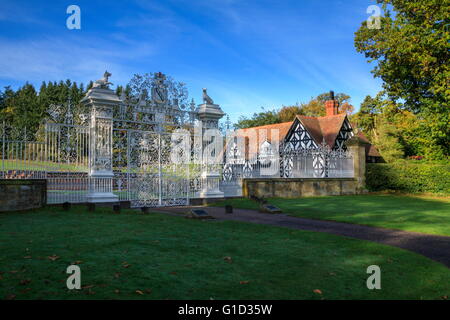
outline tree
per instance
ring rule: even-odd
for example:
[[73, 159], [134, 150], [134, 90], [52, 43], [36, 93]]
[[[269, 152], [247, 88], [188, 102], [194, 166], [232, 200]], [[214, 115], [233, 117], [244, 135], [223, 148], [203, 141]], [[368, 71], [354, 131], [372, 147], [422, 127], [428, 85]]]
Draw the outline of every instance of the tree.
[[262, 111], [258, 113], [254, 113], [252, 117], [251, 118], [247, 118], [243, 116], [240, 117], [237, 124], [233, 125], [236, 129], [240, 129], [259, 126], [271, 124], [280, 123], [281, 122], [277, 110], [269, 110], [267, 111], [262, 108]]
[[381, 113], [382, 109], [383, 103], [381, 96], [381, 93], [374, 98], [370, 96], [366, 96], [364, 100], [361, 104], [359, 112], [355, 114], [352, 118], [352, 122], [356, 123], [357, 127], [362, 130], [370, 141], [372, 141], [375, 127], [376, 116]]
[[[450, 135], [449, 125], [450, 87], [450, 51], [448, 47], [450, 37], [448, 12], [450, 11], [450, 2], [440, 0], [376, 0], [383, 6], [383, 14], [381, 18], [381, 29], [369, 29], [364, 21], [355, 35], [355, 45], [357, 52], [364, 53], [369, 62], [377, 63], [372, 73], [383, 80], [383, 87], [390, 99], [394, 101], [402, 101], [405, 108], [424, 119], [434, 150], [430, 156], [436, 158], [441, 158], [449, 155]], [[390, 12], [389, 7], [393, 8], [395, 15]]]
[[[83, 85], [78, 86], [76, 82], [66, 81], [42, 83], [38, 93], [35, 89], [33, 85], [27, 83], [16, 91], [7, 86], [0, 96], [0, 121], [5, 121], [8, 125], [17, 129], [17, 132], [25, 132], [26, 127], [27, 138], [32, 139], [36, 137], [36, 133], [40, 130], [42, 131], [44, 121], [50, 119], [59, 122], [64, 121], [67, 113], [68, 103], [70, 98], [73, 113], [75, 117], [82, 112], [79, 102], [85, 93]], [[50, 114], [52, 110], [51, 106], [58, 106], [58, 115], [53, 118]], [[22, 136], [16, 138], [24, 138]]]
[[[301, 108], [301, 114], [308, 116], [316, 117], [325, 116], [326, 114], [325, 106], [325, 102], [330, 99], [330, 93], [323, 93], [312, 99], [306, 104], [303, 104]], [[339, 104], [339, 113], [346, 113], [349, 115], [353, 114], [354, 108], [351, 104], [351, 97], [344, 93], [336, 93], [335, 96], [335, 100], [337, 100]]]
[[[338, 93], [336, 94], [335, 95], [335, 100], [337, 100], [339, 104], [339, 111], [340, 113], [344, 113], [344, 112], [350, 115], [353, 113], [354, 109], [353, 105], [351, 105], [351, 97], [348, 95], [344, 93]], [[326, 101], [330, 99], [330, 94], [328, 93], [323, 93], [318, 96], [317, 96], [316, 100], [323, 104], [324, 107]], [[325, 114], [325, 107], [324, 110], [323, 114]]]
[[373, 141], [381, 155], [387, 162], [391, 162], [401, 158], [404, 156], [403, 148], [399, 140], [399, 132], [398, 128], [387, 121], [387, 119], [383, 117], [376, 117], [376, 128], [377, 128], [374, 132]]
[[14, 116], [14, 109], [13, 104], [14, 106], [13, 100], [15, 96], [15, 94], [14, 90], [12, 90], [10, 86], [6, 86], [4, 91], [0, 94], [0, 119], [3, 123], [3, 121], [10, 123], [13, 120]]
[[306, 116], [317, 117], [324, 116], [326, 115], [325, 106], [324, 102], [317, 99], [318, 98], [313, 98], [306, 104], [302, 104], [301, 109], [301, 114]]
[[278, 115], [280, 122], [286, 122], [293, 121], [297, 115], [302, 114], [302, 110], [301, 106], [297, 105], [292, 105], [294, 106], [284, 106], [278, 111]]
[[[381, 91], [375, 98], [367, 96], [361, 105], [359, 112], [354, 115], [351, 120], [360, 129], [361, 129], [371, 142], [375, 144], [380, 144], [385, 153], [393, 152], [394, 153], [399, 150], [403, 150], [405, 156], [421, 155], [431, 159], [431, 155], [436, 153], [436, 147], [433, 143], [428, 132], [426, 121], [420, 114], [416, 114], [404, 108], [401, 103], [397, 103], [391, 100]], [[387, 134], [389, 140], [394, 135], [396, 139], [396, 143], [385, 143], [383, 140]], [[387, 150], [388, 146], [394, 146], [395, 150]], [[401, 144], [401, 148], [397, 147], [397, 143]], [[389, 136], [386, 132], [389, 132]]]

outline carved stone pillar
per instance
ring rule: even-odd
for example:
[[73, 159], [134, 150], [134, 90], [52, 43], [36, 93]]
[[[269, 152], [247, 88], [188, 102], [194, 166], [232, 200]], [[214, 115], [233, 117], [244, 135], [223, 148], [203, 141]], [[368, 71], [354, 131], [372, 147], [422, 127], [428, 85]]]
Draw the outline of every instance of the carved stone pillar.
[[106, 72], [105, 77], [101, 80], [97, 80], [81, 101], [82, 104], [90, 108], [91, 112], [90, 127], [89, 160], [90, 169], [89, 174], [89, 193], [87, 197], [88, 202], [102, 203], [109, 202], [117, 202], [118, 198], [113, 192], [113, 184], [112, 153], [113, 107], [118, 105], [122, 102], [117, 95], [108, 87], [109, 83], [107, 78], [111, 75]]
[[353, 158], [353, 163], [354, 177], [357, 182], [357, 187], [356, 189], [357, 193], [363, 193], [367, 192], [365, 185], [366, 158], [366, 147], [369, 143], [366, 142], [356, 135], [351, 138], [345, 142], [346, 145]]
[[[202, 190], [200, 193], [200, 198], [220, 198], [224, 197], [224, 193], [219, 188], [221, 177], [219, 170], [220, 165], [222, 162], [214, 164], [211, 158], [216, 156], [219, 154], [212, 155], [207, 151], [202, 153], [202, 160], [203, 170], [201, 178], [202, 178]], [[206, 89], [203, 89], [203, 104], [198, 105], [197, 113], [202, 126], [203, 152], [205, 149], [205, 144], [215, 143], [212, 139], [218, 139], [222, 137], [210, 137], [206, 132], [210, 129], [214, 129], [218, 130], [218, 122], [224, 115], [224, 114], [219, 105], [215, 104], [211, 98], [207, 94]], [[216, 149], [216, 153], [220, 151]]]

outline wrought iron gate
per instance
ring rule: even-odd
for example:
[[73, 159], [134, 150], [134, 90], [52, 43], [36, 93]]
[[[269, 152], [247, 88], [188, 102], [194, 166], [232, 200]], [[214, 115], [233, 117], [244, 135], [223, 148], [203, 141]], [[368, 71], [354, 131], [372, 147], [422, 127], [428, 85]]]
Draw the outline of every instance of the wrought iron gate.
[[172, 148], [171, 134], [129, 129], [113, 129], [113, 192], [122, 200], [130, 201], [132, 207], [145, 207], [187, 205], [189, 201], [189, 164], [177, 163], [172, 162], [170, 158], [170, 152]]

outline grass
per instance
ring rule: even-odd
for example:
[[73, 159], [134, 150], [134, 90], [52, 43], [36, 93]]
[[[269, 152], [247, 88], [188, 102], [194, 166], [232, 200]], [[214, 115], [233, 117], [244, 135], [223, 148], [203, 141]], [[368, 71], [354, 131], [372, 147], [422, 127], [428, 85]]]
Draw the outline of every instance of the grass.
[[[116, 215], [106, 208], [98, 208], [94, 213], [85, 211], [85, 207], [78, 206], [65, 213], [60, 207], [49, 207], [32, 212], [0, 214], [0, 298], [31, 299], [409, 299], [440, 299], [450, 294], [450, 269], [420, 255], [400, 249], [364, 241], [325, 234], [231, 221], [198, 221], [160, 214], [143, 214], [129, 210]], [[82, 290], [68, 290], [66, 286], [66, 268], [76, 262], [81, 268]], [[367, 290], [367, 267], [374, 264], [381, 267], [381, 290]]]
[[83, 166], [61, 162], [44, 161], [24, 160], [18, 160], [3, 160], [0, 163], [0, 170], [6, 170], [4, 171], [14, 170], [37, 171], [52, 171], [75, 172], [88, 172], [88, 166]]
[[[442, 197], [380, 194], [371, 194], [369, 195], [341, 196], [318, 197], [287, 199], [273, 198], [268, 201], [280, 208], [286, 213], [293, 216], [358, 224], [438, 235], [450, 236], [450, 199]], [[233, 199], [211, 204], [216, 207], [230, 204], [237, 208], [258, 210], [259, 206], [257, 202], [247, 199]]]

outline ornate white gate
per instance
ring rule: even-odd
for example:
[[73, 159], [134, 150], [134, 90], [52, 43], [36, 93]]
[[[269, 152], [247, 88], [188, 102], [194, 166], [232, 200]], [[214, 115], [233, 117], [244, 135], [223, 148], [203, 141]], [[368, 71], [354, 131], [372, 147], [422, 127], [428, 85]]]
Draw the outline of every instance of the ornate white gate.
[[[113, 192], [121, 201], [130, 201], [131, 207], [146, 207], [187, 205], [192, 194], [190, 184], [191, 153], [186, 161], [174, 161], [172, 151], [177, 150], [178, 142], [173, 132], [178, 129], [192, 129], [197, 116], [196, 107], [193, 101], [188, 106], [180, 105], [176, 99], [170, 100], [164, 74], [158, 73], [154, 76], [150, 98], [145, 89], [137, 99], [121, 93], [120, 103], [112, 107], [112, 152]], [[185, 149], [181, 148], [181, 153]]]
[[114, 172], [113, 191], [120, 199], [130, 201], [132, 207], [145, 207], [187, 205], [189, 201], [189, 164], [179, 164], [171, 161], [170, 154], [172, 147], [171, 134], [129, 129], [113, 129], [113, 168]]

